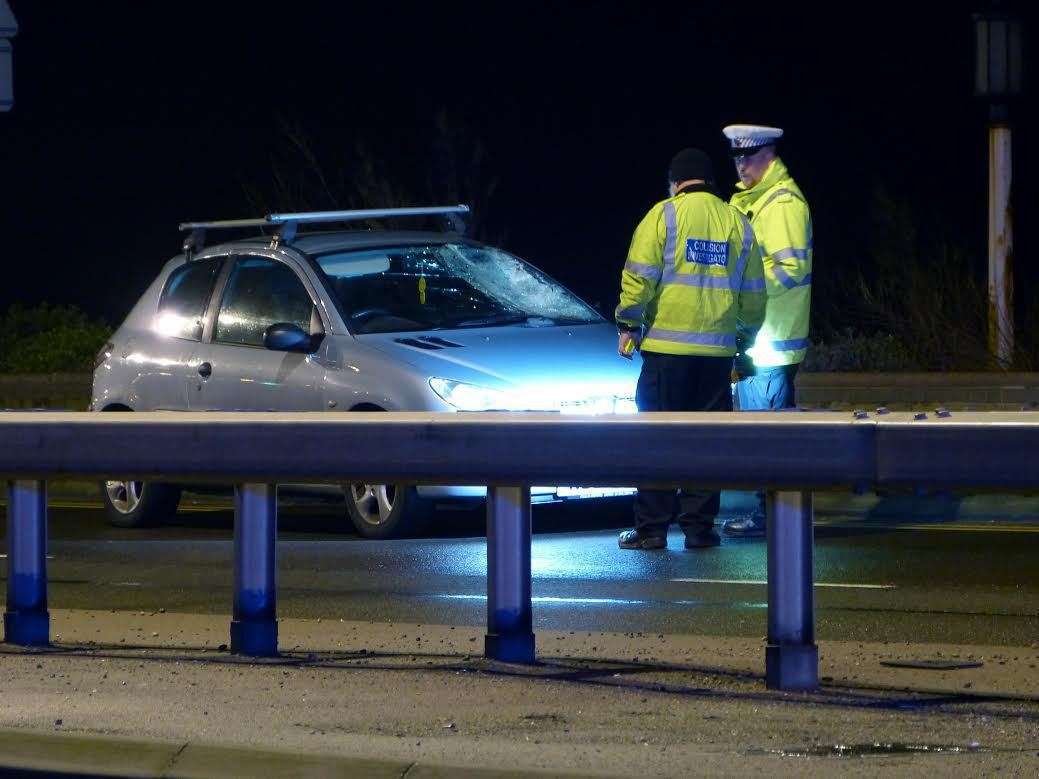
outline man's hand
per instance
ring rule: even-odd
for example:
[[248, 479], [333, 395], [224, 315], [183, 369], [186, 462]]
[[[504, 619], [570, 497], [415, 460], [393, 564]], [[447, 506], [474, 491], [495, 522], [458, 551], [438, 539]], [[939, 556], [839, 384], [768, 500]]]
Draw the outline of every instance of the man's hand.
[[749, 355], [744, 352], [739, 352], [734, 358], [733, 374], [737, 376], [737, 381], [747, 377], [755, 375], [755, 369], [753, 361]]
[[620, 332], [618, 338], [618, 354], [627, 359], [632, 359], [635, 351], [639, 348], [640, 338], [640, 333], [637, 331], [627, 331], [625, 332]]
[[747, 353], [747, 349], [753, 344], [753, 338], [748, 339], [738, 333], [737, 338], [737, 352], [734, 358], [734, 363], [732, 371], [736, 381], [738, 381], [746, 377], [755, 375], [755, 370], [752, 358]]

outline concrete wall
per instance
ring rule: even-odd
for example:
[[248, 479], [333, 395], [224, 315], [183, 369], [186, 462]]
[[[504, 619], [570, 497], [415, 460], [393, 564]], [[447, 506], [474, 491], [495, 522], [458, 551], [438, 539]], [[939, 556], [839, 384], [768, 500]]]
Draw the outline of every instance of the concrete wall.
[[926, 410], [941, 406], [956, 410], [1039, 410], [1039, 373], [802, 373], [797, 376], [798, 402], [801, 407], [838, 409], [887, 407], [893, 410]]
[[50, 408], [74, 410], [86, 410], [90, 400], [92, 381], [92, 374], [71, 373], [67, 374], [19, 375], [0, 375], [0, 408]]
[[[797, 379], [799, 405], [809, 408], [843, 410], [858, 408], [870, 409], [885, 406], [893, 410], [926, 410], [941, 406], [956, 410], [1039, 410], [1039, 373], [900, 373], [800, 373]], [[91, 379], [90, 374], [55, 374], [51, 375], [0, 375], [0, 408], [58, 408], [85, 410], [89, 402]]]

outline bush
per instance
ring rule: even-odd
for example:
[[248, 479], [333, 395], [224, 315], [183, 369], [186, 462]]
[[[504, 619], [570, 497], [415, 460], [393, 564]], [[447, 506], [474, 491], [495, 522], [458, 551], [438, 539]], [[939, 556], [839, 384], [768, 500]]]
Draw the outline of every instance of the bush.
[[863, 247], [859, 271], [841, 275], [834, 269], [827, 274], [824, 262], [819, 275], [828, 283], [818, 288], [823, 304], [813, 311], [812, 345], [807, 354], [805, 369], [817, 371], [969, 371], [1034, 370], [1039, 362], [1039, 344], [1035, 319], [1039, 311], [1039, 301], [1034, 290], [1020, 290], [1014, 306], [1025, 315], [1019, 317], [1014, 356], [1008, 365], [1000, 365], [988, 351], [988, 289], [975, 261], [962, 244], [951, 238], [948, 227], [907, 202], [893, 199], [880, 187], [874, 193], [871, 230], [872, 244]]
[[818, 342], [814, 341], [808, 351], [802, 367], [804, 371], [817, 372], [886, 372], [917, 371], [921, 368], [916, 362], [910, 349], [897, 336], [881, 333], [869, 335], [857, 333], [849, 327], [829, 337], [828, 341]]
[[96, 354], [113, 331], [102, 322], [90, 320], [84, 312], [74, 306], [51, 305], [44, 303], [32, 308], [19, 304], [12, 305], [0, 319], [0, 373], [42, 373], [91, 371]]

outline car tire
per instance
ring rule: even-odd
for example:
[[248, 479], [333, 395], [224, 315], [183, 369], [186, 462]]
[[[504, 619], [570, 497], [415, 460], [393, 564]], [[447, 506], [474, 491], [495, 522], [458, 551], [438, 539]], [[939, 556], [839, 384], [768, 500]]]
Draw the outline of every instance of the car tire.
[[110, 524], [117, 527], [130, 528], [153, 527], [176, 515], [181, 495], [181, 488], [175, 485], [158, 482], [122, 481], [114, 480], [101, 482], [100, 486], [103, 503]]
[[388, 539], [414, 536], [424, 530], [432, 517], [433, 509], [431, 502], [420, 497], [414, 487], [409, 485], [377, 485], [355, 483], [344, 485], [347, 514], [360, 536], [369, 539]]

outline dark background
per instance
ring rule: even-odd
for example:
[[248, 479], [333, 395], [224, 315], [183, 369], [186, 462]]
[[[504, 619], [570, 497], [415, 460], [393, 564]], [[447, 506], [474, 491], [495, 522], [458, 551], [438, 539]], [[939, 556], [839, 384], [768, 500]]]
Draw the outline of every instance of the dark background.
[[[818, 292], [873, 263], [879, 192], [909, 209], [919, 230], [966, 253], [968, 271], [983, 281], [986, 267], [987, 107], [973, 98], [971, 3], [837, 3], [483, 4], [148, 2], [10, 2], [21, 28], [14, 42], [16, 108], [0, 118], [0, 212], [0, 310], [16, 301], [74, 303], [116, 325], [181, 240], [175, 226], [182, 220], [258, 216], [258, 201], [296, 209], [272, 178], [272, 167], [300, 159], [285, 130], [306, 138], [329, 177], [350, 181], [360, 148], [374, 172], [417, 200], [477, 196], [483, 234], [549, 271], [591, 301], [613, 302], [631, 231], [648, 206], [665, 196], [664, 172], [670, 156], [682, 146], [697, 145], [712, 153], [726, 197], [736, 179], [719, 129], [733, 122], [771, 123], [787, 130], [781, 153], [810, 201], [815, 224], [817, 309], [826, 310]], [[1026, 306], [1039, 275], [1029, 263], [1034, 123], [1019, 107], [1014, 117], [1017, 299]], [[492, 197], [448, 183], [476, 146], [485, 152], [480, 182], [496, 184]], [[445, 173], [437, 117], [444, 117], [458, 162]], [[1024, 16], [1027, 59], [1035, 15], [1031, 4], [1004, 3]], [[379, 207], [356, 199], [337, 205]]]

